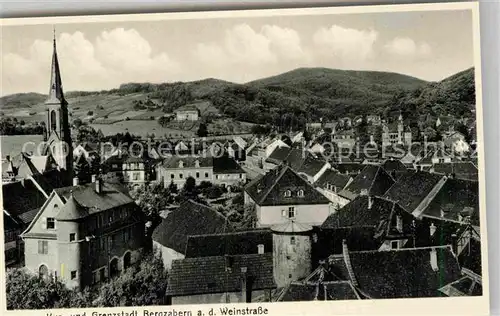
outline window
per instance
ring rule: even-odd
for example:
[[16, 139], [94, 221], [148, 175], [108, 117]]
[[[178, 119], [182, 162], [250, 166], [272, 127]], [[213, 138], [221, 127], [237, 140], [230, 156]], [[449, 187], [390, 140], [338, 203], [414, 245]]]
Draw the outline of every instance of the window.
[[112, 164], [112, 168], [115, 169], [119, 168], [118, 167], [118, 165], [116, 164]]
[[291, 279], [292, 278], [292, 274], [289, 274], [289, 278]]
[[141, 174], [137, 173], [133, 173], [133, 180], [135, 181], [139, 180], [139, 175]]
[[47, 229], [55, 229], [55, 218], [47, 218]]
[[101, 268], [99, 271], [99, 280], [102, 281], [105, 279], [105, 268]]
[[293, 207], [289, 207], [288, 212], [288, 217], [290, 218], [294, 218], [296, 214], [295, 213], [295, 208]]
[[48, 241], [38, 241], [38, 254], [48, 254]]
[[243, 178], [243, 174], [239, 174], [239, 178], [242, 179]]
[[101, 250], [105, 250], [106, 247], [105, 242], [105, 238], [101, 238], [100, 241], [100, 248]]
[[395, 241], [391, 241], [391, 248], [394, 249], [398, 249], [398, 242], [396, 239]]
[[76, 237], [76, 234], [74, 233], [70, 233], [69, 238], [70, 242], [73, 241], [75, 241]]
[[77, 275], [77, 271], [71, 271], [71, 280], [72, 280], [76, 279]]
[[180, 180], [181, 179], [183, 178], [183, 174], [181, 172], [179, 175]]
[[294, 236], [291, 236], [290, 239], [290, 243], [291, 245], [295, 245], [296, 241]]
[[209, 174], [207, 171], [205, 174], [205, 178], [209, 178]]
[[287, 197], [291, 197], [291, 191], [290, 190], [286, 190], [284, 196]]
[[216, 175], [216, 179], [219, 179], [219, 175]]
[[290, 256], [286, 256], [286, 259], [289, 260], [292, 258]]
[[297, 194], [298, 197], [303, 197], [304, 195], [304, 191], [303, 190], [299, 190]]
[[130, 232], [129, 228], [128, 228], [124, 230], [124, 241], [127, 242], [130, 238]]
[[92, 284], [96, 284], [98, 279], [97, 280], [98, 275], [98, 271], [96, 271], [92, 273]]
[[200, 178], [200, 173], [198, 172], [196, 172], [196, 178]]
[[113, 221], [113, 213], [110, 213], [108, 219], [108, 223], [112, 223]]

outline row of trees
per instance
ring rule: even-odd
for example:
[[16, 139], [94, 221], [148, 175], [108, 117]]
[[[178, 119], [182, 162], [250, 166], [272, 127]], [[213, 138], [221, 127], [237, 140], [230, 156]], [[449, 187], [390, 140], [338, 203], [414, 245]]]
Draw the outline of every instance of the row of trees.
[[163, 303], [168, 280], [168, 276], [161, 259], [158, 255], [149, 254], [140, 263], [127, 269], [118, 276], [92, 288], [87, 288], [82, 291], [69, 289], [59, 280], [42, 278], [32, 274], [21, 268], [8, 269], [6, 277], [6, 287], [7, 309], [41, 309], [64, 308], [108, 307], [158, 305]]
[[2, 118], [0, 121], [0, 135], [43, 135], [45, 128], [45, 122], [26, 124], [27, 123], [23, 120], [18, 121], [17, 118]]

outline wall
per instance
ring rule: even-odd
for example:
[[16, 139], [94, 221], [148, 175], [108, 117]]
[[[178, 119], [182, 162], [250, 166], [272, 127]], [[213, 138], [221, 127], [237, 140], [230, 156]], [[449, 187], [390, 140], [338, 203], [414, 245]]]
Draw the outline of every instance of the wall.
[[187, 120], [194, 121], [198, 120], [199, 116], [197, 111], [178, 111], [180, 112], [176, 112], [176, 120], [179, 121], [183, 121]]
[[[278, 288], [284, 287], [294, 281], [297, 281], [307, 276], [312, 272], [311, 255], [311, 241], [310, 236], [306, 235], [277, 234], [273, 234], [273, 272], [275, 281]], [[291, 238], [295, 238], [295, 243], [291, 244]]]
[[347, 199], [340, 196], [336, 193], [332, 191], [322, 188], [315, 188], [326, 197], [333, 203], [333, 207], [339, 209], [343, 207], [351, 201]]
[[[184, 168], [180, 169], [179, 168], [171, 169], [167, 169], [163, 167], [159, 167], [159, 176], [160, 180], [163, 177], [164, 186], [167, 187], [171, 184], [172, 180], [178, 186], [179, 190], [184, 184], [187, 178], [191, 176], [195, 179], [197, 184], [203, 181], [213, 182], [213, 167], [188, 168]], [[196, 177], [198, 171], [200, 177]], [[172, 173], [175, 177], [172, 179]], [[179, 177], [182, 173], [182, 178]]]
[[184, 259], [184, 254], [179, 253], [172, 249], [166, 247], [155, 241], [153, 241], [153, 249], [154, 249], [160, 253], [163, 263], [166, 269], [170, 269], [172, 265], [172, 261], [175, 260], [180, 259]]
[[[230, 293], [214, 293], [194, 295], [172, 297], [172, 305], [195, 304], [225, 303], [226, 303], [226, 294], [229, 299], [229, 303], [243, 303], [244, 301], [242, 298], [241, 292], [232, 292]], [[270, 301], [270, 295], [269, 290], [258, 290], [252, 292], [252, 301], [254, 302], [256, 298], [263, 296], [267, 297], [265, 301]]]
[[219, 173], [213, 175], [213, 183], [218, 185], [225, 184], [226, 186], [230, 186], [244, 184], [246, 181], [246, 174], [244, 173], [239, 173], [223, 174]]
[[284, 218], [282, 215], [282, 210], [288, 211], [288, 208], [292, 206], [295, 207], [295, 217], [297, 222], [313, 225], [319, 225], [323, 223], [330, 214], [330, 209], [329, 204], [318, 204], [314, 205], [291, 205], [269, 206], [257, 206], [258, 226], [268, 226], [276, 224], [288, 223], [288, 218]]

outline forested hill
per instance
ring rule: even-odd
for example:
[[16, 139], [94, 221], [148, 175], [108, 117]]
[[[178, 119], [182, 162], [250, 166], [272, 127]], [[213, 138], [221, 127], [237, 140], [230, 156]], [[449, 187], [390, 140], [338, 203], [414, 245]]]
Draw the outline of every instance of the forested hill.
[[[142, 95], [144, 99], [150, 98], [163, 107], [166, 113], [182, 105], [200, 99], [210, 100], [221, 113], [238, 120], [263, 124], [284, 125], [299, 128], [307, 121], [313, 121], [322, 118], [326, 120], [347, 116], [374, 114], [390, 116], [401, 110], [410, 118], [417, 120], [417, 115], [430, 114], [434, 116], [451, 114], [459, 117], [472, 115], [475, 103], [474, 68], [465, 70], [439, 82], [428, 82], [412, 77], [395, 73], [366, 71], [349, 71], [320, 68], [300, 68], [279, 75], [254, 81], [244, 84], [237, 84], [212, 78], [199, 81], [155, 84], [147, 83], [128, 83], [110, 91], [90, 92], [68, 92], [67, 97], [71, 107], [73, 97], [86, 96], [85, 102], [91, 102], [94, 95], [100, 98], [104, 96], [117, 97], [123, 100], [122, 104], [131, 104]], [[0, 103], [3, 109], [12, 108], [30, 108], [35, 101], [43, 102], [45, 96], [32, 94], [18, 94], [1, 98]]]

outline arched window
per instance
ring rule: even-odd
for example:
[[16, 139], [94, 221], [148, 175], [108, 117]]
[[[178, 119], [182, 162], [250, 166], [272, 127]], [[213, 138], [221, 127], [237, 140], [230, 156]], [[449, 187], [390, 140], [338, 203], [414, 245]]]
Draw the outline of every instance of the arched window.
[[291, 191], [290, 190], [286, 190], [284, 194], [285, 197], [290, 197], [291, 195]]
[[50, 126], [51, 130], [56, 130], [57, 122], [56, 115], [56, 111], [54, 110], [52, 110], [50, 116], [50, 124], [51, 124]]
[[110, 276], [113, 277], [119, 275], [118, 264], [118, 260], [117, 258], [113, 258], [110, 263]]
[[131, 266], [131, 253], [129, 252], [127, 252], [124, 257], [124, 261], [123, 265], [124, 269], [126, 269]]
[[298, 197], [303, 197], [304, 195], [304, 191], [303, 190], [299, 190], [297, 194]]
[[48, 270], [47, 266], [42, 264], [39, 268], [39, 277], [43, 278], [47, 278], [48, 276]]

